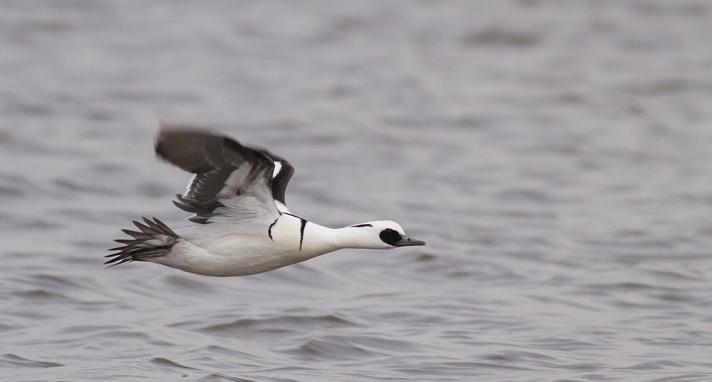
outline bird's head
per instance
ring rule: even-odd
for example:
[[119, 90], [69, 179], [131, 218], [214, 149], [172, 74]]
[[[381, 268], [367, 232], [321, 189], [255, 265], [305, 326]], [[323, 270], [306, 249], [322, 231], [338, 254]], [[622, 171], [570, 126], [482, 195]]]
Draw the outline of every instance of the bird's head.
[[357, 224], [346, 227], [348, 231], [359, 238], [359, 240], [364, 247], [376, 249], [388, 249], [407, 246], [421, 246], [427, 244], [423, 241], [414, 239], [406, 235], [402, 227], [394, 221], [381, 220], [379, 221], [374, 221]]

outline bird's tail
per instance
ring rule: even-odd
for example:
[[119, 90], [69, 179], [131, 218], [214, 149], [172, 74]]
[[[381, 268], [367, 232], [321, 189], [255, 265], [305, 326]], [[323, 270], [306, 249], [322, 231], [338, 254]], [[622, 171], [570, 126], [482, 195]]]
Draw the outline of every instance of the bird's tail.
[[134, 225], [140, 230], [138, 231], [125, 229], [121, 230], [132, 238], [118, 239], [114, 241], [123, 245], [111, 249], [108, 251], [116, 251], [104, 257], [110, 258], [104, 263], [112, 266], [134, 261], [145, 261], [151, 258], [163, 256], [169, 253], [173, 245], [179, 237], [172, 229], [155, 217], [151, 220], [144, 217], [143, 219], [144, 223], [133, 221]]

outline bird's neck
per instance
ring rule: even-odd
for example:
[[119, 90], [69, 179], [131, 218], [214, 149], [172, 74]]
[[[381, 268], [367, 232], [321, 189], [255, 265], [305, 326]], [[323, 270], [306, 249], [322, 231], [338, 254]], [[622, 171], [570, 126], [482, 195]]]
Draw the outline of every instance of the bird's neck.
[[299, 243], [299, 253], [304, 256], [311, 257], [316, 256], [340, 249], [346, 248], [369, 249], [380, 248], [372, 243], [373, 239], [367, 232], [357, 227], [331, 228], [320, 225], [313, 222], [304, 220], [297, 216], [289, 214], [284, 214], [284, 218], [280, 218], [280, 222], [272, 231], [273, 235], [289, 242]]
[[352, 227], [334, 228], [325, 227], [311, 222], [309, 223], [315, 235], [320, 238], [326, 249], [330, 251], [347, 248], [362, 249], [374, 249], [379, 248], [371, 243], [372, 239], [370, 235], [365, 231], [361, 229]]

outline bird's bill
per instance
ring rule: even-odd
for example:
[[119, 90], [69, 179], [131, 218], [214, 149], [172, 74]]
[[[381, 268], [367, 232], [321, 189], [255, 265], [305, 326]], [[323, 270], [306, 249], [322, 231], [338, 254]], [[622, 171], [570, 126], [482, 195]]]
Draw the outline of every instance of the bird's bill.
[[421, 246], [426, 245], [426, 242], [419, 240], [413, 239], [406, 235], [401, 235], [402, 239], [399, 241], [393, 244], [393, 245], [397, 247], [408, 246]]

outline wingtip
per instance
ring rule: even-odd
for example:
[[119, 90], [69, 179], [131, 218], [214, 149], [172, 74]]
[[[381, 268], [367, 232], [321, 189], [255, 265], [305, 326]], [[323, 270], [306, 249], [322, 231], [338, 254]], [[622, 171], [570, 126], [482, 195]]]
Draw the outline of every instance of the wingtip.
[[164, 161], [168, 161], [165, 157], [163, 142], [161, 138], [160, 132], [159, 131], [159, 135], [156, 136], [154, 144], [154, 152], [157, 158], [158, 158]]

